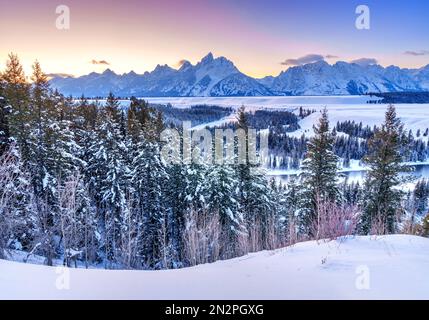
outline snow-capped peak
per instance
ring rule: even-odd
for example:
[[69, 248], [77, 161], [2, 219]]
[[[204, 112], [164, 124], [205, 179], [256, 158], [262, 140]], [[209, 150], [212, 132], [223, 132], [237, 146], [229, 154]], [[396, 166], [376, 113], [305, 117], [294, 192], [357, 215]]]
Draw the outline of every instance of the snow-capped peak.
[[116, 73], [114, 72], [109, 68], [108, 68], [101, 74], [105, 76], [111, 76], [109, 75], [116, 76]]
[[210, 51], [206, 56], [202, 58], [201, 63], [202, 64], [206, 64], [211, 63], [214, 59], [214, 57], [212, 53]]
[[360, 62], [354, 63], [339, 61], [332, 65], [322, 61], [291, 67], [281, 73], [276, 77], [266, 77], [262, 79], [254, 79], [240, 72], [231, 61], [224, 57], [216, 57], [210, 52], [194, 66], [188, 61], [184, 60], [178, 70], [174, 69], [167, 65], [157, 65], [153, 71], [139, 75], [132, 71], [128, 74], [118, 75], [108, 68], [102, 74], [94, 73], [76, 78], [53, 77], [51, 81], [52, 87], [67, 95], [79, 96], [83, 94], [89, 96], [106, 96], [111, 90], [114, 94], [125, 96], [231, 96], [243, 95], [247, 96], [260, 95], [333, 95], [360, 94], [370, 92], [384, 92], [429, 90], [429, 65], [418, 69], [402, 69], [396, 66], [383, 67], [377, 64]]

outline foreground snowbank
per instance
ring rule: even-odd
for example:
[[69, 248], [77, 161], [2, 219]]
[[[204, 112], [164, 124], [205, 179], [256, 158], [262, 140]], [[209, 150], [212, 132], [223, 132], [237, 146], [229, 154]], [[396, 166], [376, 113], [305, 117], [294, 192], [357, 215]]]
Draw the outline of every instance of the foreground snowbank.
[[62, 269], [0, 260], [0, 299], [151, 299], [429, 299], [429, 239], [414, 236], [400, 235], [379, 237], [357, 237], [328, 242], [306, 242], [274, 251], [265, 251], [226, 261], [178, 270], [152, 271], [117, 271], [90, 269]]

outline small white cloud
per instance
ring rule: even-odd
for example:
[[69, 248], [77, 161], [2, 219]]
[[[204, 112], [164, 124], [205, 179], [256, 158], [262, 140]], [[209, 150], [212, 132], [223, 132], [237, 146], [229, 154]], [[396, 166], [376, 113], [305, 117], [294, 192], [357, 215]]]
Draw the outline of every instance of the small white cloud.
[[324, 61], [324, 56], [319, 54], [310, 54], [294, 59], [286, 59], [285, 61], [281, 62], [281, 65], [290, 66], [297, 66], [320, 61]]
[[372, 58], [361, 58], [359, 59], [358, 59], [350, 61], [352, 63], [358, 64], [359, 65], [365, 66], [377, 64], [379, 62], [376, 59]]

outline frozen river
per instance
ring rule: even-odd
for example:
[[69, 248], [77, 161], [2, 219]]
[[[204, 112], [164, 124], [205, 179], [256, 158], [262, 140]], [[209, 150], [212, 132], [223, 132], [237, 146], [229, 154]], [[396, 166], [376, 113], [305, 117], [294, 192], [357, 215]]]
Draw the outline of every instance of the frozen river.
[[[414, 169], [413, 171], [406, 174], [409, 174], [416, 178], [416, 180], [424, 178], [429, 179], [429, 164], [421, 164], [419, 165], [411, 165]], [[355, 170], [351, 171], [345, 171], [341, 173], [346, 177], [348, 183], [357, 182], [363, 182], [364, 178], [365, 178], [366, 170]], [[279, 180], [283, 182], [287, 182], [290, 178], [297, 175], [297, 173], [291, 173], [279, 174], [271, 175], [269, 172], [268, 177], [275, 176]]]

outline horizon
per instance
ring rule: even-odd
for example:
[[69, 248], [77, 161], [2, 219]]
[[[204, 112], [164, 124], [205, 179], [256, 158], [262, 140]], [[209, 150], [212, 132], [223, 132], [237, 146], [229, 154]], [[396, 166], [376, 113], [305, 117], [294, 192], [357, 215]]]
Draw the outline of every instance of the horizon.
[[134, 72], [141, 74], [152, 71], [159, 64], [179, 69], [181, 61], [188, 60], [194, 65], [208, 52], [213, 52], [232, 61], [241, 72], [255, 78], [275, 76], [292, 66], [324, 60], [331, 65], [338, 61], [369, 60], [385, 67], [390, 65], [413, 69], [429, 64], [429, 48], [421, 45], [428, 42], [429, 27], [425, 17], [429, 4], [416, 0], [406, 2], [398, 1], [365, 1], [371, 12], [371, 24], [369, 30], [360, 30], [355, 27], [356, 9], [362, 2], [330, 0], [322, 3], [316, 0], [298, 1], [287, 1], [270, 0], [262, 4], [241, 0], [232, 2], [224, 0], [215, 3], [208, 1], [186, 0], [179, 3], [168, 0], [160, 2], [153, 0], [130, 0], [119, 3], [103, 3], [99, 0], [88, 3], [78, 0], [64, 2], [70, 8], [70, 29], [58, 30], [55, 26], [58, 2], [53, 0], [46, 0], [35, 3], [28, 0], [0, 0], [0, 29], [3, 33], [0, 54], [0, 69], [4, 68], [8, 53], [13, 52], [19, 56], [28, 75], [31, 71], [31, 65], [37, 58], [46, 74], [71, 74], [76, 77], [94, 72], [99, 73], [108, 68], [119, 74]]

